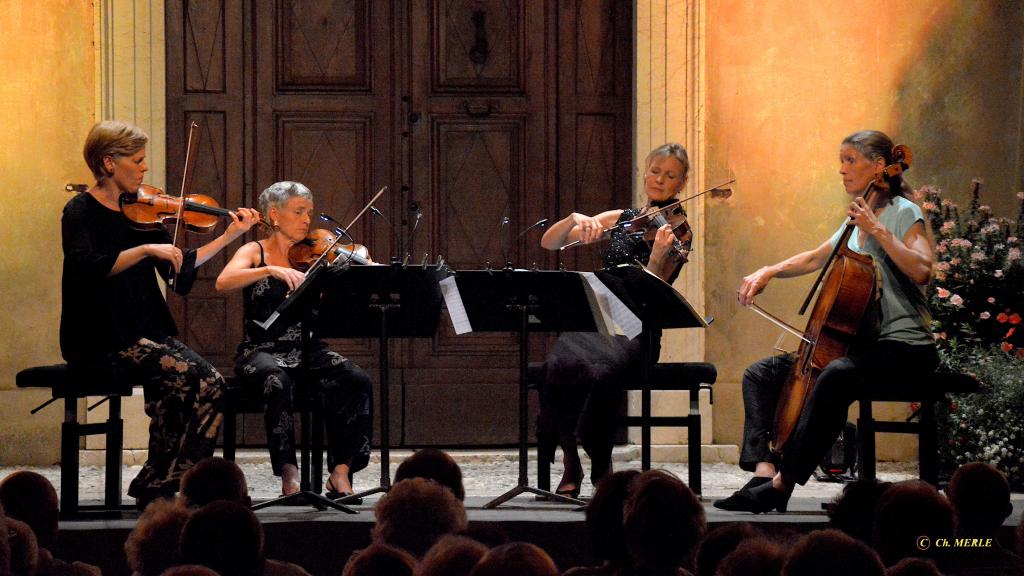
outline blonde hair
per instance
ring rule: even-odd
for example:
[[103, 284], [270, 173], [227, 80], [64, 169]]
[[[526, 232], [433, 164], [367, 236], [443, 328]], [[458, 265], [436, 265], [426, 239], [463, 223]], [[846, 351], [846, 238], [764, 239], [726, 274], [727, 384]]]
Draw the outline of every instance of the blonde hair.
[[133, 125], [122, 121], [112, 120], [105, 120], [94, 125], [87, 136], [83, 150], [84, 159], [99, 183], [111, 175], [104, 165], [103, 159], [108, 156], [116, 157], [133, 155], [146, 147], [149, 139], [148, 135], [141, 129]]

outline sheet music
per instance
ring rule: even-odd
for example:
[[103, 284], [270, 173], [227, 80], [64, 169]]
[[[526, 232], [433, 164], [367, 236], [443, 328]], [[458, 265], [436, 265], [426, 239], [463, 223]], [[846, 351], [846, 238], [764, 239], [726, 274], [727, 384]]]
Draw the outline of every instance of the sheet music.
[[456, 283], [456, 276], [451, 276], [442, 279], [439, 283], [444, 300], [456, 334], [459, 335], [472, 332], [472, 328]]
[[[642, 322], [634, 313], [591, 272], [585, 272], [581, 274], [592, 292], [604, 318], [603, 319], [609, 329], [613, 325], [632, 340], [642, 332]], [[615, 333], [610, 329], [603, 333], [610, 334]], [[599, 329], [604, 328], [599, 322]]]

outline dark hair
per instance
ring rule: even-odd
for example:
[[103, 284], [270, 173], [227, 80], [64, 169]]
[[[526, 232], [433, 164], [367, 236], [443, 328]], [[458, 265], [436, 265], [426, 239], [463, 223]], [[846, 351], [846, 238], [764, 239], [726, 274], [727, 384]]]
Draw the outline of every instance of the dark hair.
[[688, 564], [696, 547], [705, 533], [706, 523], [704, 510], [700, 502], [690, 489], [676, 476], [664, 470], [651, 470], [641, 474], [631, 483], [629, 496], [624, 506], [624, 529], [632, 568], [643, 570], [662, 570]]
[[133, 573], [145, 576], [157, 576], [179, 562], [180, 558], [178, 545], [182, 531], [192, 512], [182, 505], [166, 499], [157, 499], [148, 505], [125, 541], [124, 548], [128, 563]]
[[885, 569], [877, 554], [866, 545], [835, 529], [814, 531], [798, 543], [791, 551], [782, 572], [786, 576], [818, 576], [822, 574], [833, 576], [883, 576]]
[[888, 482], [880, 482], [876, 479], [859, 479], [844, 486], [842, 492], [834, 498], [833, 505], [828, 512], [831, 527], [838, 529], [851, 536], [869, 545], [871, 544], [875, 507], [880, 497], [892, 484]]
[[416, 451], [402, 462], [398, 467], [395, 474], [395, 483], [410, 478], [424, 478], [433, 480], [450, 489], [455, 496], [461, 501], [466, 497], [461, 469], [452, 457], [442, 450], [431, 448], [425, 448]]
[[715, 573], [718, 576], [778, 576], [781, 572], [787, 556], [779, 545], [764, 538], [758, 537], [741, 542], [737, 548], [722, 559]]
[[354, 552], [346, 564], [342, 572], [342, 576], [413, 576], [416, 564], [416, 560], [407, 551], [380, 543], [375, 543], [362, 550]]
[[928, 537], [932, 543], [941, 538], [951, 539], [953, 535], [954, 512], [951, 504], [930, 484], [916, 480], [895, 483], [880, 497], [876, 509], [873, 533], [873, 544], [887, 567], [903, 558], [916, 556], [929, 557], [938, 552], [934, 546], [923, 552], [917, 545], [919, 537]]
[[58, 532], [59, 507], [57, 494], [52, 484], [44, 476], [32, 471], [22, 470], [9, 475], [0, 482], [0, 500], [8, 517], [24, 522], [31, 528], [40, 547], [49, 549], [55, 544]]
[[885, 571], [885, 576], [942, 576], [942, 574], [934, 563], [930, 560], [919, 558], [905, 558]]
[[721, 561], [747, 539], [756, 537], [760, 534], [754, 526], [747, 522], [725, 524], [709, 531], [701, 542], [696, 555], [696, 576], [714, 576]]
[[182, 562], [207, 566], [223, 576], [259, 576], [263, 569], [263, 532], [261, 524], [249, 508], [237, 502], [221, 500], [206, 505], [194, 512], [184, 526], [180, 540]]
[[433, 481], [421, 478], [411, 478], [394, 484], [390, 491], [376, 503], [375, 512], [377, 521], [372, 532], [374, 541], [399, 547], [420, 558], [443, 535], [457, 532], [468, 526], [464, 506], [448, 489]]
[[[895, 146], [891, 138], [881, 131], [871, 130], [862, 130], [845, 137], [841, 144], [851, 146], [867, 159], [873, 161], [881, 158], [887, 166], [894, 163], [893, 150]], [[901, 175], [886, 178], [892, 195], [906, 196], [910, 189], [909, 185], [904, 181]]]
[[479, 561], [470, 574], [472, 576], [559, 576], [559, 570], [549, 555], [542, 549], [536, 545], [524, 542], [513, 542], [492, 549]]
[[241, 503], [247, 505], [251, 502], [247, 492], [247, 483], [243, 472], [235, 462], [217, 457], [211, 457], [201, 460], [184, 473], [181, 479], [181, 495], [189, 506], [200, 507], [218, 500], [227, 500]]
[[147, 134], [139, 128], [126, 122], [113, 120], [107, 120], [95, 124], [87, 135], [83, 150], [84, 159], [98, 182], [102, 181], [110, 176], [103, 162], [104, 158], [108, 156], [116, 157], [133, 155], [145, 148], [149, 138]]
[[586, 510], [586, 523], [596, 556], [616, 566], [628, 566], [629, 556], [623, 524], [623, 507], [628, 496], [631, 482], [641, 474], [636, 470], [623, 470], [607, 475], [598, 483], [592, 499]]
[[975, 462], [961, 466], [953, 475], [946, 489], [947, 494], [956, 514], [956, 530], [959, 537], [994, 537], [1005, 519], [1012, 512], [1009, 483], [1003, 473], [989, 463]]
[[467, 576], [478, 562], [490, 550], [484, 544], [463, 536], [447, 535], [440, 539], [424, 556], [417, 571], [417, 576]]

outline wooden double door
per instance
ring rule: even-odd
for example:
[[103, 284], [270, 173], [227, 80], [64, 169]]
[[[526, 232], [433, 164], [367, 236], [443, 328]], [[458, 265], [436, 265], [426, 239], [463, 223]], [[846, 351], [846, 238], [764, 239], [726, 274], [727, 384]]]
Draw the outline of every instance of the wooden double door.
[[[630, 204], [632, 175], [632, 4], [627, 0], [168, 0], [166, 17], [168, 184], [173, 188], [182, 176], [188, 123], [196, 120], [203, 131], [192, 183], [193, 192], [209, 194], [228, 206], [253, 206], [261, 189], [278, 180], [300, 181], [313, 191], [316, 207], [345, 223], [384, 185], [389, 189], [376, 204], [384, 217], [366, 215], [350, 230], [378, 262], [409, 253], [413, 262], [442, 256], [455, 271], [502, 265], [507, 258], [520, 267], [592, 269], [597, 263], [595, 250], [575, 252], [559, 263], [556, 255], [539, 249], [538, 231], [516, 240], [520, 231], [542, 218], [558, 219], [571, 211], [589, 213]], [[513, 334], [454, 334], [446, 313], [434, 339], [396, 340], [390, 345], [392, 437], [397, 445], [498, 445], [516, 442], [517, 346]], [[241, 294], [215, 292], [213, 281], [239, 242], [205, 265], [191, 296], [171, 301], [186, 342], [229, 375], [242, 326]], [[366, 368], [377, 382], [377, 340], [336, 340], [333, 347]], [[532, 356], [542, 358], [545, 338], [536, 338]], [[263, 433], [255, 418], [246, 437]]]

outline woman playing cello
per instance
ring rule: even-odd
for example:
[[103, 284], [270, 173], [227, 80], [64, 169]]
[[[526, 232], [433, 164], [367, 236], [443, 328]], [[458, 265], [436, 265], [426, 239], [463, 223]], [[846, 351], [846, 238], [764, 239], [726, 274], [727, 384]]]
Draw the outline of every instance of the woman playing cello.
[[[288, 495], [299, 490], [292, 415], [295, 379], [302, 362], [300, 319], [280, 320], [266, 330], [255, 323], [267, 319], [302, 281], [305, 275], [289, 265], [289, 249], [306, 238], [310, 230], [313, 201], [309, 188], [299, 183], [285, 181], [272, 184], [261, 193], [258, 202], [260, 210], [270, 222], [273, 230], [267, 238], [243, 245], [226, 265], [215, 283], [218, 291], [243, 290], [244, 336], [236, 355], [236, 373], [245, 385], [263, 390], [266, 404], [265, 421], [273, 472], [282, 479], [282, 495]], [[372, 418], [372, 386], [369, 377], [359, 366], [328, 348], [323, 341], [313, 340], [309, 367], [310, 381], [325, 407], [330, 478], [326, 484], [328, 497], [334, 499], [352, 494], [352, 474], [366, 466], [369, 460]]]
[[197, 461], [212, 454], [220, 422], [221, 376], [208, 362], [175, 338], [177, 331], [156, 276], [178, 273], [173, 289], [181, 295], [189, 292], [197, 268], [258, 221], [256, 211], [240, 208], [224, 234], [198, 249], [183, 251], [173, 245], [165, 229], [142, 231], [132, 228], [120, 210], [119, 195], [138, 191], [148, 168], [145, 159], [148, 136], [138, 128], [124, 122], [106, 121], [96, 124], [85, 139], [84, 156], [97, 184], [68, 201], [63, 210], [62, 227], [64, 259], [62, 285], [61, 349], [65, 360], [73, 367], [104, 367], [128, 382], [143, 382], [146, 413], [151, 417], [148, 459], [127, 491], [143, 505], [156, 497], [174, 495], [182, 473]]
[[[542, 448], [540, 457], [553, 458], [555, 442], [563, 448], [564, 472], [556, 493], [577, 498], [583, 482], [583, 470], [577, 447], [578, 437], [591, 460], [591, 480], [594, 485], [611, 470], [611, 456], [616, 416], [620, 406], [624, 381], [639, 372], [646, 337], [631, 340], [621, 336], [605, 336], [595, 333], [565, 333], [558, 339], [547, 356], [538, 427], [538, 443]], [[678, 275], [687, 256], [674, 248], [675, 239], [671, 223], [659, 227], [652, 242], [621, 230], [614, 230], [604, 254], [605, 266], [643, 262], [650, 271], [670, 284]], [[670, 143], [655, 148], [647, 157], [644, 179], [647, 208], [664, 207], [675, 202], [687, 180], [690, 166], [686, 151], [680, 144]], [[606, 211], [594, 216], [573, 213], [551, 226], [541, 239], [543, 248], [555, 250], [571, 242], [591, 243], [600, 240], [607, 230], [639, 215], [645, 208], [630, 208]], [[649, 358], [656, 362], [660, 351], [660, 333]]]
[[[880, 295], [876, 305], [881, 327], [876, 337], [862, 339], [850, 347], [847, 354], [828, 363], [820, 373], [780, 456], [770, 449], [773, 422], [782, 387], [793, 364], [792, 356], [777, 356], [761, 360], [747, 368], [742, 381], [745, 413], [744, 436], [740, 460], [740, 467], [755, 474], [751, 480], [731, 496], [713, 503], [719, 509], [756, 512], [784, 511], [795, 484], [804, 484], [835, 440], [846, 421], [848, 407], [866, 387], [911, 381], [915, 376], [931, 372], [938, 366], [938, 355], [926, 319], [924, 288], [931, 278], [934, 256], [920, 208], [902, 195], [907, 188], [898, 177], [889, 182], [889, 187], [876, 187], [867, 202], [861, 195], [886, 167], [894, 163], [892, 140], [879, 131], [861, 131], [844, 138], [839, 151], [840, 173], [846, 192], [852, 198], [848, 208], [849, 223], [855, 226], [846, 246], [854, 252], [873, 256], [880, 282]], [[773, 278], [797, 277], [822, 269], [846, 227], [845, 223], [831, 238], [815, 248], [758, 270], [744, 278], [738, 293], [739, 303], [748, 307]]]

